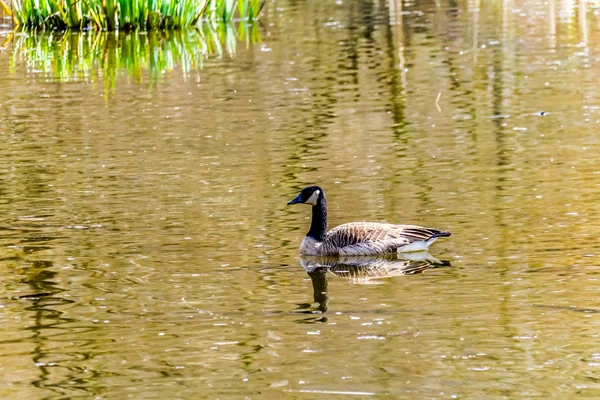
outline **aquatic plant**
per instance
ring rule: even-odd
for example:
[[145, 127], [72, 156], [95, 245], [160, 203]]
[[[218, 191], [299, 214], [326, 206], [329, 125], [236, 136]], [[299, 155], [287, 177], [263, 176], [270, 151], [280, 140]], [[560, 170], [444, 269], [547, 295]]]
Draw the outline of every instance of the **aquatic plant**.
[[4, 13], [10, 17], [13, 17], [12, 11], [10, 7], [3, 1], [5, 0], [0, 0], [0, 10], [4, 11]]
[[181, 71], [184, 79], [202, 67], [203, 60], [208, 56], [213, 55], [221, 56], [225, 53], [235, 54], [237, 42], [242, 40], [248, 46], [261, 40], [256, 24], [240, 22], [237, 28], [233, 23], [203, 22], [192, 28], [144, 33], [140, 32], [58, 32], [54, 31], [33, 35], [22, 33], [16, 35], [12, 44], [11, 71], [18, 71], [20, 65], [26, 65], [28, 73], [33, 70], [34, 76], [48, 78], [54, 81], [65, 81], [104, 82], [106, 91], [115, 89], [118, 76], [124, 75], [140, 82], [147, 81], [151, 84], [158, 82], [164, 78], [165, 74], [177, 70]]
[[111, 31], [118, 30], [130, 31], [139, 30], [159, 30], [181, 28], [195, 25], [199, 20], [230, 21], [236, 19], [250, 21], [257, 17], [262, 7], [261, 0], [12, 0], [12, 16], [16, 24], [33, 29], [74, 30], [84, 30], [92, 28]]

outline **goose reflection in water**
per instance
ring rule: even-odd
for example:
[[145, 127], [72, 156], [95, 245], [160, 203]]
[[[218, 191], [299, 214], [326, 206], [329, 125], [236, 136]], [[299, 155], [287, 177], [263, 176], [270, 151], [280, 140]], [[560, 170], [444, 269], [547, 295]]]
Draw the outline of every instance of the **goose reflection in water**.
[[[328, 307], [328, 274], [341, 278], [347, 279], [356, 284], [381, 284], [380, 279], [398, 276], [419, 274], [431, 269], [451, 265], [449, 261], [440, 261], [427, 252], [399, 254], [391, 256], [377, 256], [339, 257], [310, 257], [304, 256], [300, 258], [302, 267], [305, 269], [312, 281], [314, 294], [314, 301], [317, 305], [316, 311], [325, 312]], [[311, 305], [307, 305], [303, 308], [307, 308]]]

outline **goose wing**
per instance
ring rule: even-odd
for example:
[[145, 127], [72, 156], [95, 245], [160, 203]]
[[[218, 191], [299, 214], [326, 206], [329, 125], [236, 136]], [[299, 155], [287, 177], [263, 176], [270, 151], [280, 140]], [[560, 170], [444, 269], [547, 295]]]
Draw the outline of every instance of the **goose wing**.
[[344, 224], [330, 230], [327, 234], [322, 244], [322, 248], [323, 254], [357, 255], [364, 254], [377, 254], [394, 252], [398, 248], [414, 242], [425, 241], [442, 236], [449, 236], [449, 233], [434, 229], [411, 225], [398, 225], [378, 223], [362, 222]]

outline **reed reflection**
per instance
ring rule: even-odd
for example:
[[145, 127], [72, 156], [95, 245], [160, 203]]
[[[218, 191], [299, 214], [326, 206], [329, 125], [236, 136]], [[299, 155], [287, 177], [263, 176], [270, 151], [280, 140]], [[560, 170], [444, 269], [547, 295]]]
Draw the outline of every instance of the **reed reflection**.
[[62, 342], [60, 335], [68, 333], [77, 320], [66, 317], [62, 308], [74, 303], [60, 294], [66, 291], [57, 284], [57, 272], [53, 270], [53, 263], [49, 261], [33, 261], [27, 269], [27, 276], [21, 281], [30, 287], [32, 293], [15, 297], [15, 300], [31, 303], [24, 308], [29, 312], [31, 323], [26, 329], [32, 333], [28, 340], [34, 345], [31, 355], [32, 361], [38, 370], [37, 379], [30, 383], [34, 386], [48, 389], [56, 393], [65, 394], [66, 389], [63, 381], [79, 378], [80, 373], [75, 373], [77, 369], [65, 367], [70, 361], [82, 358], [82, 353], [62, 344], [62, 351], [57, 351], [57, 342]]
[[32, 35], [18, 33], [7, 40], [13, 42], [11, 69], [13, 73], [19, 70], [21, 65], [26, 65], [29, 73], [64, 82], [74, 81], [95, 82], [103, 80], [107, 88], [114, 89], [117, 76], [124, 74], [141, 82], [147, 79], [152, 83], [166, 79], [165, 73], [180, 69], [184, 79], [191, 78], [194, 71], [201, 69], [205, 58], [209, 56], [234, 56], [240, 42], [247, 47], [261, 41], [257, 25], [240, 22], [237, 26], [230, 23], [202, 23], [194, 28], [171, 31], [145, 32], [60, 32], [54, 31]]
[[331, 257], [300, 257], [301, 264], [311, 279], [313, 287], [314, 304], [317, 303], [316, 309], [310, 312], [326, 312], [328, 308], [329, 291], [328, 282], [328, 275], [330, 274], [336, 277], [346, 279], [355, 284], [381, 284], [381, 279], [399, 276], [420, 274], [430, 269], [442, 267], [451, 265], [449, 261], [440, 261], [427, 252], [419, 252], [382, 256]]

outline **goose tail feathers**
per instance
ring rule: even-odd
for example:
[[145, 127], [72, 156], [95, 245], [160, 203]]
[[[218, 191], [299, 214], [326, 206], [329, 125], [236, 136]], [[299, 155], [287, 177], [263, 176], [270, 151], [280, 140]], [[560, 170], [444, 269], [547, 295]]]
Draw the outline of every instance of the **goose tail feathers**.
[[433, 233], [432, 237], [434, 238], [443, 237], [447, 237], [451, 236], [451, 233], [447, 231], [443, 231], [433, 230], [432, 229]]
[[416, 240], [398, 248], [398, 252], [402, 253], [411, 252], [415, 252], [428, 251], [429, 246], [435, 242], [439, 237], [446, 237], [451, 236], [451, 233], [447, 231], [441, 231], [434, 229], [423, 229], [428, 233], [428, 237], [420, 240]]

